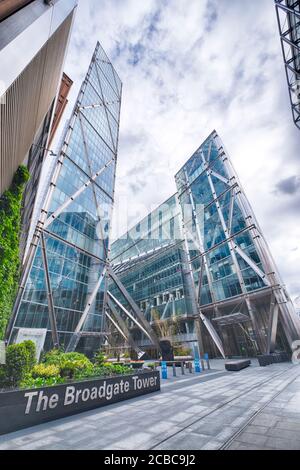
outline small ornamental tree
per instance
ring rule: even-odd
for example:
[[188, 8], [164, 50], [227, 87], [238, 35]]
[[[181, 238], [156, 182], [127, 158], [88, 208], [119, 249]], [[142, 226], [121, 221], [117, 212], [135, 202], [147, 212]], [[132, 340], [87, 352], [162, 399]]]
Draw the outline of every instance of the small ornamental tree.
[[20, 265], [19, 245], [20, 241], [21, 217], [22, 200], [25, 187], [30, 176], [26, 166], [20, 166], [15, 175], [11, 186], [0, 198], [0, 339], [3, 339], [7, 322], [11, 314], [11, 311], [18, 286]]

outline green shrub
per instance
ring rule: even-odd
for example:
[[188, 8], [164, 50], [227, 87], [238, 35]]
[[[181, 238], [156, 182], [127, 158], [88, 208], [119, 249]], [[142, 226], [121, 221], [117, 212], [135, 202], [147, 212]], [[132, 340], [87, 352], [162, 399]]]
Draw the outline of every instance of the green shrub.
[[104, 375], [122, 375], [133, 372], [131, 371], [133, 370], [129, 367], [124, 365], [115, 364], [111, 363], [104, 363], [102, 370]]
[[4, 365], [0, 365], [0, 388], [5, 387], [7, 384], [7, 378], [6, 369]]
[[26, 374], [30, 372], [31, 366], [31, 357], [29, 352], [28, 345], [22, 343], [17, 344], [13, 344], [8, 346], [6, 350], [6, 363], [5, 370], [8, 384], [15, 387], [23, 380]]
[[66, 361], [78, 361], [76, 360], [84, 361], [88, 364], [90, 364], [89, 360], [84, 354], [76, 352], [70, 352], [66, 353], [64, 352], [60, 349], [53, 349], [44, 355], [43, 362], [44, 363], [48, 364], [61, 365]]
[[58, 366], [54, 365], [36, 364], [33, 368], [31, 372], [31, 374], [34, 379], [39, 378], [46, 378], [55, 377], [60, 375], [60, 370]]
[[93, 366], [91, 362], [84, 354], [76, 352], [72, 352], [66, 353], [60, 350], [53, 350], [45, 354], [43, 361], [44, 364], [57, 366], [59, 369], [61, 377], [75, 378], [78, 374], [83, 375], [84, 371], [88, 371], [92, 369]]
[[103, 352], [99, 351], [95, 354], [94, 359], [94, 363], [98, 366], [100, 366], [104, 364], [105, 360], [107, 360], [107, 358]]
[[23, 343], [27, 351], [27, 369], [30, 370], [33, 368], [37, 361], [36, 360], [36, 346], [34, 342], [30, 340], [27, 340], [23, 342]]
[[25, 166], [20, 166], [15, 174], [13, 181], [9, 189], [3, 193], [0, 199], [0, 339], [3, 339], [7, 323], [10, 316], [15, 296], [17, 291], [19, 278], [20, 266], [19, 244], [20, 240], [21, 216], [22, 201], [24, 189], [30, 175]]
[[42, 362], [48, 364], [59, 365], [62, 359], [62, 356], [65, 354], [63, 350], [59, 349], [53, 349], [43, 355], [41, 363]]
[[65, 383], [65, 379], [63, 378], [59, 375], [51, 377], [45, 378], [47, 377], [41, 377], [33, 378], [31, 374], [27, 374], [24, 378], [20, 383], [19, 387], [23, 389], [32, 388], [38, 388], [48, 386], [52, 386]]
[[191, 354], [191, 349], [181, 346], [178, 346], [174, 347], [174, 355], [177, 356], [190, 356]]
[[128, 352], [124, 352], [121, 357], [127, 359], [131, 359], [131, 354]]
[[62, 377], [67, 377], [71, 378], [78, 377], [78, 375], [82, 376], [84, 374], [89, 372], [89, 370], [92, 370], [93, 366], [91, 362], [86, 358], [86, 360], [67, 360], [69, 359], [64, 360], [60, 366], [60, 373]]

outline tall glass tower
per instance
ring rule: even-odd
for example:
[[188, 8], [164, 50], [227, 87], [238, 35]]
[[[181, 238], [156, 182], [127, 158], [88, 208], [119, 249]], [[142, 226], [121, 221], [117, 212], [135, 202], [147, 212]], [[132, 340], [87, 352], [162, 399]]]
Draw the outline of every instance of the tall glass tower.
[[[198, 343], [200, 352], [207, 352], [211, 355], [239, 355], [250, 356], [278, 350], [290, 350], [293, 341], [300, 338], [300, 324], [291, 302], [279, 276], [263, 234], [219, 136], [214, 130], [175, 176], [177, 193], [145, 218], [120, 239], [112, 244], [111, 257], [113, 268], [159, 336], [162, 334], [175, 345], [184, 345], [195, 351]], [[133, 331], [137, 344], [144, 349], [151, 348], [150, 341]], [[168, 327], [161, 328], [164, 321]]]
[[30, 328], [47, 330], [45, 349], [60, 345], [68, 349], [78, 348], [86, 351], [93, 348], [95, 341], [98, 345], [105, 327], [103, 308], [107, 280], [106, 271], [108, 259], [110, 224], [114, 196], [115, 174], [117, 155], [122, 84], [117, 74], [102, 47], [98, 43], [70, 119], [45, 201], [25, 264], [21, 282], [8, 332], [10, 341], [15, 340], [20, 328]]
[[227, 354], [253, 354], [274, 351], [275, 347], [284, 348], [300, 337], [299, 323], [290, 300], [283, 286], [262, 232], [231, 163], [230, 159], [218, 134], [214, 131], [177, 174], [175, 178], [183, 214], [185, 232], [200, 314], [203, 321], [208, 323], [209, 329], [214, 338], [214, 329], [222, 339], [224, 349]]

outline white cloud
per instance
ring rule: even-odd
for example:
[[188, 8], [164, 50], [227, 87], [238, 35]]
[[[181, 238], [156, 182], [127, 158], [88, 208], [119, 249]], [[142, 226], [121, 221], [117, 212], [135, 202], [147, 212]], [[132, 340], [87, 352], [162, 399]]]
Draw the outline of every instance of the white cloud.
[[[268, 241], [283, 278], [293, 295], [300, 292], [299, 268], [300, 264], [300, 249], [299, 206], [293, 205], [294, 195], [273, 192], [279, 180], [299, 174], [299, 134], [292, 121], [273, 0], [253, 0], [246, 3], [240, 0], [143, 0], [81, 0], [78, 10], [65, 71], [77, 82], [71, 94], [74, 100], [89, 63], [96, 41], [99, 40], [111, 58], [123, 82], [123, 95], [116, 192], [119, 196], [115, 211], [119, 211], [125, 196], [129, 205], [145, 205], [144, 216], [151, 207], [159, 204], [175, 191], [174, 174], [214, 128], [223, 140]], [[117, 227], [119, 236], [126, 227]]]

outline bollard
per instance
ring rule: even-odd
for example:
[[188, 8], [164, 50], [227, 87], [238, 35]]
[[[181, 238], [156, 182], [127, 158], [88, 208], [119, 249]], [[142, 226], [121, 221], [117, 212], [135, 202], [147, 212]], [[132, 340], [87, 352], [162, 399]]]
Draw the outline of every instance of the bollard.
[[185, 375], [184, 366], [184, 362], [181, 362], [181, 369], [182, 375]]
[[192, 373], [193, 373], [192, 364], [191, 360], [188, 364], [189, 372]]
[[201, 371], [200, 359], [199, 358], [195, 358], [194, 361], [194, 365], [195, 373], [201, 373], [202, 369]]
[[173, 377], [176, 377], [176, 365], [177, 364], [173, 363]]
[[204, 356], [204, 358], [207, 364], [207, 369], [210, 369], [209, 357], [207, 353], [205, 353]]
[[162, 361], [161, 364], [161, 373], [162, 379], [166, 379], [168, 378], [167, 369], [167, 365], [166, 361]]
[[205, 370], [205, 363], [203, 359], [201, 357], [201, 366], [202, 370]]

